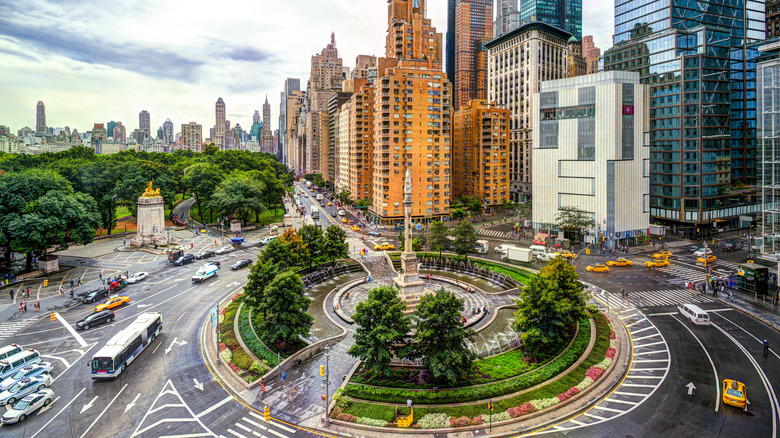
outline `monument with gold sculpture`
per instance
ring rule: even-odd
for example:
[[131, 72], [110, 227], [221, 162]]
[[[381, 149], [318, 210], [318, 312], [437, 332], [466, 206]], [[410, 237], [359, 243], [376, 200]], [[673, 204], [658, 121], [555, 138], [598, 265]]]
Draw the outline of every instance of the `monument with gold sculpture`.
[[400, 257], [402, 267], [397, 277], [395, 277], [394, 281], [399, 290], [399, 296], [406, 301], [407, 305], [406, 312], [408, 313], [413, 311], [422, 296], [432, 292], [431, 290], [424, 288], [424, 283], [420, 278], [418, 268], [418, 261], [413, 251], [412, 236], [412, 189], [413, 183], [410, 169], [407, 169], [405, 177], [404, 192], [404, 198], [403, 202], [405, 217], [405, 238], [404, 251]]
[[138, 198], [137, 207], [137, 234], [130, 241], [130, 246], [139, 247], [149, 245], [163, 246], [168, 244], [168, 235], [165, 228], [164, 201], [160, 193], [160, 188], [153, 189], [153, 180], [148, 182], [145, 190], [141, 197]]

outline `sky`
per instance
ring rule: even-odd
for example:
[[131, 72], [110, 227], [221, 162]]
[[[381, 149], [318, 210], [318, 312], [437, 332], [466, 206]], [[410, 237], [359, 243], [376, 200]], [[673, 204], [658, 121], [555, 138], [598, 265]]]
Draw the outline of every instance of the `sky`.
[[[138, 113], [142, 110], [150, 111], [152, 132], [169, 117], [178, 133], [181, 124], [195, 121], [204, 125], [204, 136], [215, 122], [214, 105], [220, 96], [225, 101], [228, 120], [249, 129], [254, 111], [261, 110], [266, 95], [271, 106], [272, 129], [278, 128], [279, 103], [285, 77], [298, 77], [304, 89], [309, 72], [310, 57], [324, 49], [334, 31], [340, 55], [347, 66], [353, 66], [357, 54], [383, 56], [387, 17], [386, 1], [380, 0], [234, 0], [212, 1], [172, 0], [124, 0], [118, 3], [93, 0], [0, 0], [0, 125], [9, 126], [14, 133], [25, 125], [35, 129], [35, 108], [39, 99], [45, 103], [48, 127], [76, 127], [81, 132], [90, 130], [95, 122], [122, 121], [129, 133], [138, 127]], [[610, 47], [613, 28], [613, 2], [609, 0], [583, 0], [583, 35], [593, 35], [597, 46], [603, 50]], [[428, 15], [439, 32], [446, 33], [446, 0], [429, 0]]]

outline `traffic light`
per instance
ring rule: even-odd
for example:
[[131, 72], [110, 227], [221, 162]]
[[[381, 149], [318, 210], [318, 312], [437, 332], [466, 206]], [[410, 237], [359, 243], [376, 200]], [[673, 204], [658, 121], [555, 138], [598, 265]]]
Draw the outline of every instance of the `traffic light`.
[[323, 394], [322, 393], [321, 398], [324, 402], [326, 400], [326, 396], [327, 395]]
[[270, 421], [270, 408], [267, 404], [264, 409], [264, 415], [265, 421]]
[[48, 279], [45, 279], [44, 281], [44, 285], [42, 286], [47, 287], [48, 285]]
[[324, 377], [325, 375], [325, 367], [324, 365], [320, 365], [319, 370], [319, 375]]
[[55, 313], [51, 313], [51, 322], [54, 322], [56, 319], [56, 315]]

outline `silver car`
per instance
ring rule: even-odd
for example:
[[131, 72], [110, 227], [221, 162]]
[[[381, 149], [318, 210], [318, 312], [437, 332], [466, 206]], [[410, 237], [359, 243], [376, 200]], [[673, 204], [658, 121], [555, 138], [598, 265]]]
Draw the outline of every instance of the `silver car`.
[[133, 284], [137, 283], [145, 279], [149, 276], [148, 272], [137, 272], [128, 278], [127, 281], [128, 283]]
[[49, 362], [41, 362], [34, 364], [26, 365], [20, 369], [13, 375], [0, 382], [0, 391], [4, 391], [10, 388], [12, 385], [25, 378], [36, 376], [44, 373], [48, 373], [50, 374], [53, 369], [53, 364]]
[[226, 254], [230, 252], [234, 251], [235, 248], [233, 246], [227, 245], [216, 250], [216, 254], [219, 255]]
[[14, 405], [17, 401], [34, 392], [40, 391], [52, 384], [52, 379], [50, 375], [46, 373], [29, 378], [25, 378], [16, 383], [6, 390], [0, 393], [0, 405]]
[[0, 417], [0, 422], [3, 424], [11, 424], [23, 421], [37, 410], [52, 403], [54, 396], [54, 391], [47, 389], [43, 389], [39, 391], [28, 395], [15, 404]]

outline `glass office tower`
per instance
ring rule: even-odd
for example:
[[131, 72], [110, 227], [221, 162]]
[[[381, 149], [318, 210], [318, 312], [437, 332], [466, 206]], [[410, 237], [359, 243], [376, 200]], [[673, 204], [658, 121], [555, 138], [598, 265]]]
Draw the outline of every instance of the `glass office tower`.
[[520, 3], [520, 23], [539, 21], [569, 32], [576, 37], [578, 41], [582, 41], [582, 0], [522, 0]]
[[650, 136], [651, 153], [647, 169], [650, 174], [650, 219], [671, 225], [672, 229], [688, 235], [709, 235], [715, 231], [739, 226], [738, 216], [758, 212], [755, 131], [755, 60], [758, 55], [751, 44], [764, 39], [764, 4], [750, 0], [657, 0], [649, 3], [645, 0], [617, 1], [615, 11], [615, 46], [604, 54], [605, 70], [631, 70], [640, 72], [642, 82], [649, 86]]

